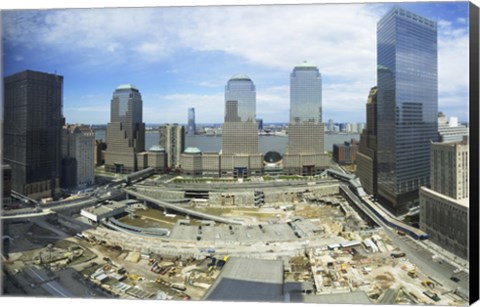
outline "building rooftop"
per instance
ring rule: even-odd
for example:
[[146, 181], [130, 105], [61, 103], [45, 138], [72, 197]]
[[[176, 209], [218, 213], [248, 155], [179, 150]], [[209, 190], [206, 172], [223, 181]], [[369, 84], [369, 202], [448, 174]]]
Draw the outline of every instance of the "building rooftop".
[[217, 279], [206, 294], [204, 300], [237, 301], [255, 301], [259, 302], [272, 301], [283, 301], [283, 260], [275, 260], [252, 259], [231, 257], [223, 268]]
[[163, 146], [159, 145], [152, 145], [154, 146], [150, 147], [148, 151], [153, 152], [164, 152], [165, 150], [165, 148]]
[[294, 67], [297, 68], [318, 68], [315, 65], [305, 60], [304, 62]]
[[244, 80], [251, 81], [250, 77], [248, 75], [244, 74], [237, 74], [233, 76], [230, 78], [230, 82], [232, 80]]
[[196, 154], [201, 153], [200, 149], [199, 149], [196, 147], [187, 147], [184, 152], [184, 153], [189, 154]]
[[117, 90], [127, 90], [129, 89], [138, 90], [134, 85], [130, 84], [121, 84], [123, 85], [119, 85], [116, 89]]
[[447, 196], [443, 194], [437, 192], [431, 189], [425, 187], [421, 187], [421, 190], [423, 190], [437, 197], [449, 202], [465, 208], [469, 208], [469, 198], [459, 199], [458, 200]]
[[105, 205], [95, 206], [82, 209], [83, 210], [90, 213], [98, 216], [102, 215], [107, 214], [118, 209], [121, 209], [126, 207], [127, 206], [125, 203], [113, 201], [112, 203]]

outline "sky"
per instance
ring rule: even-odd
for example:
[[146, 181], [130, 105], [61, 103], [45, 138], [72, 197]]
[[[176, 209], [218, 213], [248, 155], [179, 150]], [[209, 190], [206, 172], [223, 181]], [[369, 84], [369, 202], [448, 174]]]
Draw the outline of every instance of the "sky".
[[[121, 84], [129, 83], [138, 87], [143, 99], [143, 118], [145, 123], [187, 123], [188, 108], [195, 107], [196, 123], [222, 123], [224, 114], [224, 88], [230, 77], [239, 73], [248, 74], [256, 86], [257, 96], [257, 118], [262, 118], [264, 122], [289, 122], [289, 90], [290, 74], [294, 67], [306, 60], [316, 65], [322, 75], [323, 89], [323, 121], [331, 119], [335, 122], [365, 122], [365, 106], [370, 88], [376, 85], [376, 23], [395, 3], [355, 3], [343, 4], [170, 7], [7, 10], [2, 11], [2, 32], [3, 77], [27, 69], [64, 75], [63, 111], [67, 123], [106, 124], [110, 118], [110, 101], [115, 88]], [[438, 110], [449, 116], [456, 116], [461, 121], [468, 121], [468, 2], [410, 2], [395, 4], [438, 22]]]

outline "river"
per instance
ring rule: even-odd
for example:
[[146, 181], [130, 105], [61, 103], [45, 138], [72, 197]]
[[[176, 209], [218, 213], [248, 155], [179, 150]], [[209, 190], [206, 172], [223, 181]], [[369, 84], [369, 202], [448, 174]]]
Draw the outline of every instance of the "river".
[[[185, 141], [185, 147], [197, 147], [203, 152], [217, 152], [221, 150], [222, 136], [191, 135], [187, 135]], [[285, 136], [259, 136], [259, 151], [263, 153], [270, 151], [276, 151], [283, 155], [289, 138]], [[353, 138], [359, 141], [359, 134], [325, 134], [325, 140], [324, 147], [325, 151], [333, 151], [333, 144], [342, 143], [346, 141], [349, 141]], [[159, 135], [158, 131], [146, 133], [146, 141], [145, 148], [147, 149], [159, 143]], [[105, 130], [97, 130], [95, 133], [96, 139], [101, 139], [105, 140]]]

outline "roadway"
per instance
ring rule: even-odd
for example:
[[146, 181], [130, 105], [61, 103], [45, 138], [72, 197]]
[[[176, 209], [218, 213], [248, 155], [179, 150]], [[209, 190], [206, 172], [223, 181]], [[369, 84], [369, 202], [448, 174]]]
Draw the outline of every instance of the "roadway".
[[160, 206], [160, 207], [173, 210], [177, 212], [185, 214], [189, 216], [194, 216], [202, 219], [209, 220], [229, 224], [234, 224], [243, 225], [243, 222], [232, 219], [225, 218], [200, 212], [182, 207], [175, 204], [170, 203], [133, 191], [130, 189], [123, 189], [127, 194], [133, 196], [138, 199], [147, 201], [153, 204]]
[[63, 211], [76, 209], [80, 209], [97, 204], [106, 200], [114, 199], [121, 196], [124, 193], [120, 187], [104, 187], [100, 188], [97, 188], [97, 191], [88, 195], [80, 200], [70, 200], [58, 201], [36, 206], [35, 208], [12, 210], [4, 211], [0, 216], [0, 220], [16, 220], [40, 217]]
[[38, 284], [46, 291], [55, 297], [60, 297], [71, 298], [75, 296], [71, 293], [62, 286], [55, 280], [47, 278], [44, 272], [35, 268], [29, 267], [24, 269], [25, 273], [29, 276], [35, 281], [33, 284]]
[[[439, 259], [435, 260], [435, 255], [422, 243], [407, 236], [400, 236], [389, 227], [366, 206], [363, 203], [348, 187], [348, 186], [342, 183], [344, 190], [349, 198], [378, 225], [382, 227], [393, 243], [406, 253], [406, 257], [423, 272], [445, 286], [454, 289], [458, 287], [469, 290], [469, 278], [467, 273], [453, 273], [458, 268], [445, 260]], [[449, 279], [454, 275], [461, 280], [457, 283]]]

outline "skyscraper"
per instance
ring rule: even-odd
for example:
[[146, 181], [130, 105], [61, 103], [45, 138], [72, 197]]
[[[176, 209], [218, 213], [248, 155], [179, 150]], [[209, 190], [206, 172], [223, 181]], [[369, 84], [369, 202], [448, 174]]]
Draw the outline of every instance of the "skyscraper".
[[228, 82], [225, 88], [225, 119], [222, 131], [222, 154], [258, 154], [258, 129], [256, 121], [256, 91], [255, 86], [252, 81], [247, 75], [241, 74], [236, 74]]
[[94, 154], [95, 134], [87, 125], [64, 125], [62, 133], [62, 157], [76, 159], [74, 164], [76, 168], [74, 172], [65, 172], [62, 170], [63, 177], [74, 176], [73, 180], [67, 180], [74, 185], [72, 186], [69, 184], [65, 185], [66, 187], [85, 186], [90, 185], [95, 183], [94, 160]]
[[290, 120], [288, 130], [288, 140], [284, 162], [285, 173], [294, 174], [311, 175], [318, 174], [320, 171], [328, 162], [324, 153], [324, 125], [322, 122], [322, 82], [320, 73], [317, 67], [307, 62], [304, 62], [293, 69], [290, 80]]
[[145, 143], [145, 124], [142, 122], [143, 106], [141, 95], [138, 89], [131, 84], [119, 85], [113, 94], [111, 102], [111, 119], [107, 126], [106, 138], [107, 148], [105, 155], [105, 166], [106, 170], [118, 173], [130, 173], [138, 170], [142, 165], [138, 166], [137, 154], [144, 151]]
[[262, 159], [258, 149], [258, 125], [256, 121], [256, 91], [255, 86], [251, 79], [246, 75], [242, 74], [236, 74], [228, 82], [225, 88], [225, 118], [222, 130], [221, 174], [224, 176], [245, 177], [261, 171], [262, 163]]
[[188, 117], [187, 134], [190, 135], [195, 135], [196, 133], [195, 113], [195, 108], [189, 108], [188, 111]]
[[12, 167], [12, 190], [36, 198], [52, 196], [59, 191], [59, 183], [61, 164], [61, 135], [63, 122], [62, 107], [63, 76], [28, 70], [6, 77], [4, 81], [4, 119], [3, 148], [4, 162]]
[[360, 136], [360, 140], [359, 149], [357, 155], [357, 171], [356, 173], [365, 191], [370, 194], [377, 195], [377, 115], [376, 117], [377, 109], [377, 87], [373, 87], [370, 91], [366, 106], [366, 129], [364, 129]]
[[377, 103], [378, 143], [378, 193], [388, 209], [395, 213], [405, 212], [408, 208], [418, 205], [418, 191], [420, 186], [429, 184], [430, 168], [430, 142], [436, 140], [437, 136], [437, 24], [433, 21], [398, 7], [394, 7], [377, 23], [377, 69], [378, 91]]
[[167, 157], [167, 167], [172, 168], [178, 167], [181, 163], [180, 162], [180, 157], [185, 149], [185, 130], [184, 126], [176, 124], [167, 124], [159, 127], [159, 143], [165, 150]]

